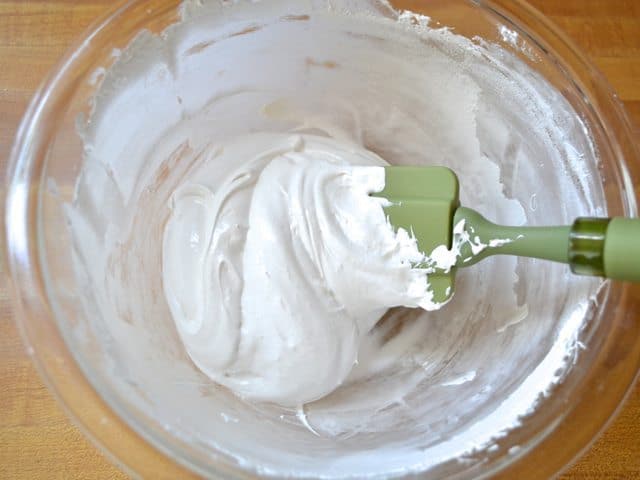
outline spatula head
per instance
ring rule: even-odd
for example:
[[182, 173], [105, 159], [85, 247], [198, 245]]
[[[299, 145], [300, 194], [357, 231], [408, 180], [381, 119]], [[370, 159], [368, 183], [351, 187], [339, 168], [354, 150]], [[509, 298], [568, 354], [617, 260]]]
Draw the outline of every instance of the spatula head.
[[[445, 245], [451, 249], [454, 214], [459, 205], [459, 183], [457, 177], [453, 171], [445, 167], [385, 166], [385, 189], [375, 195], [385, 198], [391, 202], [385, 209], [391, 224], [395, 229], [402, 228], [414, 234], [420, 251], [428, 255], [438, 246]], [[434, 293], [434, 302], [444, 302], [450, 298], [454, 291], [455, 267], [446, 272], [439, 269], [428, 277]]]

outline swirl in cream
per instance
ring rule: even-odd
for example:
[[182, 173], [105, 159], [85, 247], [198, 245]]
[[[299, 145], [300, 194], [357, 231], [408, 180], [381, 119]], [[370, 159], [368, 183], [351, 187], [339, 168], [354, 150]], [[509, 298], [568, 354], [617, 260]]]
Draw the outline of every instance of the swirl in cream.
[[354, 144], [342, 144], [328, 138], [308, 135], [256, 134], [241, 137], [220, 147], [217, 161], [232, 162], [239, 167], [217, 185], [209, 163], [194, 171], [171, 197], [171, 214], [164, 233], [163, 252], [163, 284], [168, 303], [182, 339], [193, 361], [213, 380], [248, 398], [296, 406], [322, 398], [344, 382], [356, 361], [360, 344], [388, 308], [400, 306], [435, 309], [425, 269], [411, 268], [424, 259], [414, 240], [403, 228], [394, 233], [381, 208], [385, 200], [368, 195], [383, 190], [385, 178], [382, 158]]

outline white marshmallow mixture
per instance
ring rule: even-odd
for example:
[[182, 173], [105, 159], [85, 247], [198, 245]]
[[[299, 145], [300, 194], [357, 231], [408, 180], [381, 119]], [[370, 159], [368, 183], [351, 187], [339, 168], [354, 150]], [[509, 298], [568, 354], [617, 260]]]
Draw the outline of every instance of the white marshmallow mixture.
[[254, 134], [224, 145], [217, 159], [241, 165], [220, 184], [207, 182], [213, 161], [194, 171], [188, 182], [180, 186], [171, 197], [171, 215], [165, 229], [163, 248], [163, 285], [177, 328], [193, 361], [212, 379], [247, 398], [296, 406], [322, 398], [342, 384], [356, 363], [359, 346], [388, 308], [400, 306], [435, 309], [425, 269], [411, 268], [425, 259], [406, 230], [393, 231], [383, 212], [383, 199], [368, 196], [385, 188], [384, 167], [382, 159], [356, 145], [344, 145], [323, 137], [275, 134]]

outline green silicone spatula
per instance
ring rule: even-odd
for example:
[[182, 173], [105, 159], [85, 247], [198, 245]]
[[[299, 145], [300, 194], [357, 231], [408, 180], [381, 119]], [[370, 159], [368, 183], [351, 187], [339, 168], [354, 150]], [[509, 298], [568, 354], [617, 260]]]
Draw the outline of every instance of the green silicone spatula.
[[600, 276], [620, 280], [640, 282], [640, 218], [579, 218], [570, 226], [528, 227], [512, 227], [493, 224], [474, 210], [459, 206], [459, 182], [454, 172], [445, 167], [393, 167], [386, 167], [385, 189], [374, 196], [386, 198], [390, 204], [384, 208], [393, 227], [413, 232], [420, 250], [428, 255], [441, 245], [451, 248], [454, 238], [454, 228], [461, 225], [471, 241], [460, 243], [460, 253], [453, 268], [436, 270], [429, 278], [436, 302], [444, 302], [453, 294], [456, 269], [473, 265], [487, 256], [499, 254], [538, 258], [569, 264], [573, 272], [580, 275]]

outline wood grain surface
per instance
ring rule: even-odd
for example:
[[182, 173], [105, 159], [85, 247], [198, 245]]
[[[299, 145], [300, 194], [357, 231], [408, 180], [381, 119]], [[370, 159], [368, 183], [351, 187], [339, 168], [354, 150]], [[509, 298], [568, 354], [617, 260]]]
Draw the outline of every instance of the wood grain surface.
[[[0, 273], [0, 479], [117, 479], [126, 478], [97, 451], [69, 421], [43, 385], [24, 351], [10, 314], [6, 283], [6, 272]], [[4, 174], [7, 156], [19, 121], [31, 96], [49, 69], [71, 42], [93, 21], [113, 5], [113, 0], [28, 0], [0, 1], [0, 171]], [[640, 125], [640, 0], [530, 0], [536, 7], [547, 15], [583, 49], [603, 72], [617, 91], [636, 125]], [[640, 387], [636, 386], [635, 390], [617, 418], [586, 454], [560, 478], [565, 479], [640, 479]]]

